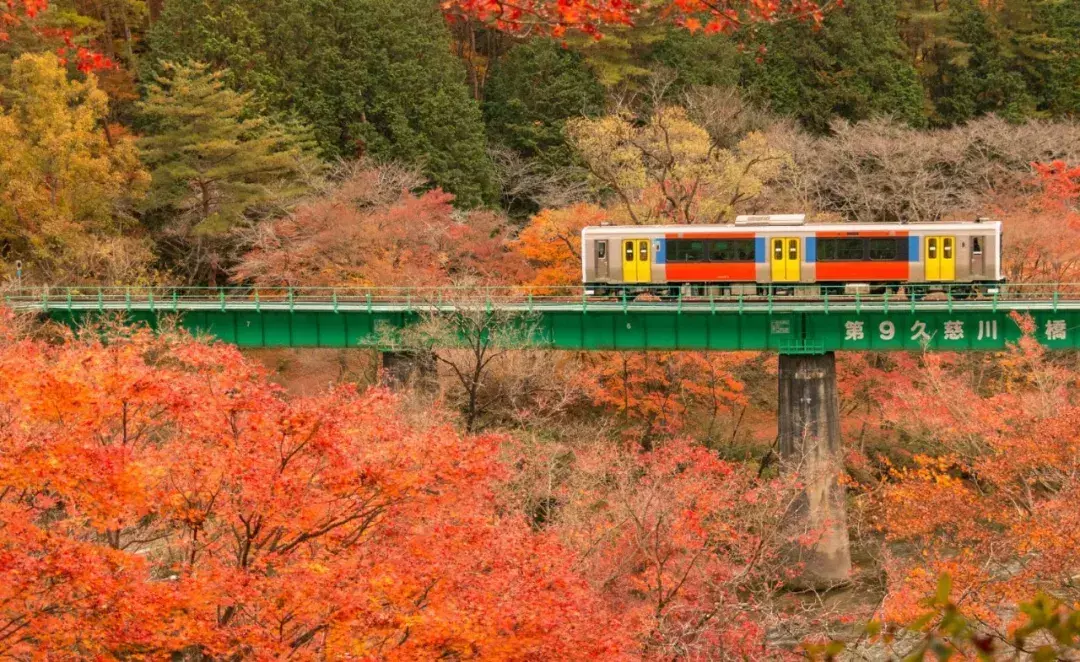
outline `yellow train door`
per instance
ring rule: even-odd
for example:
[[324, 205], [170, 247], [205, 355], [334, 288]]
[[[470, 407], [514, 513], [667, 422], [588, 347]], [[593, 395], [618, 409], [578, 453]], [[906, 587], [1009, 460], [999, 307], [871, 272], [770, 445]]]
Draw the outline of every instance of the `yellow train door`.
[[801, 277], [801, 262], [799, 252], [799, 238], [780, 238], [771, 238], [771, 270], [773, 282], [798, 282]]
[[623, 243], [623, 283], [644, 283], [651, 282], [651, 258], [650, 243], [648, 239], [625, 239]]
[[927, 281], [954, 281], [956, 272], [955, 237], [951, 236], [932, 236], [926, 238], [926, 248], [925, 273]]

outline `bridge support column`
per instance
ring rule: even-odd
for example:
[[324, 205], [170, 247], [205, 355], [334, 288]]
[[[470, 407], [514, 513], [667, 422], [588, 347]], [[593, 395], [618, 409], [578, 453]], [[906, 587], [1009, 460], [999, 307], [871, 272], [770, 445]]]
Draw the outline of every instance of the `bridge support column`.
[[811, 533], [816, 541], [809, 545], [791, 544], [792, 561], [802, 564], [801, 580], [794, 583], [803, 588], [828, 588], [845, 582], [850, 578], [851, 564], [844, 488], [839, 479], [842, 468], [842, 453], [839, 418], [835, 355], [831, 352], [820, 356], [779, 355], [778, 438], [781, 461], [786, 471], [797, 473], [804, 488], [788, 515], [791, 535]]
[[402, 351], [385, 351], [380, 353], [381, 363], [381, 372], [380, 379], [383, 384], [395, 390], [399, 390], [411, 385], [416, 385], [426, 389], [434, 385], [436, 380], [437, 366], [435, 357], [431, 352], [411, 350]]

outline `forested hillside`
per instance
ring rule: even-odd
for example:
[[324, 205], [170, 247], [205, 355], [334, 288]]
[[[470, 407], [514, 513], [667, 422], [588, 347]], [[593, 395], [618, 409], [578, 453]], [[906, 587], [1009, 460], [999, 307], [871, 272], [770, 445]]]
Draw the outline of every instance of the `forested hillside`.
[[[1001, 354], [841, 353], [838, 363], [844, 481], [854, 570], [848, 583], [803, 590], [790, 551], [821, 532], [791, 530], [786, 519], [805, 486], [798, 472], [777, 465], [777, 357], [749, 352], [574, 352], [447, 349], [429, 338], [411, 338], [429, 360], [425, 376], [390, 392], [374, 352], [252, 355], [168, 328], [155, 333], [111, 320], [83, 332], [64, 331], [0, 308], [0, 659], [754, 660], [832, 658], [845, 648], [854, 659], [1076, 655], [1079, 645], [1080, 360], [1041, 349], [1030, 320], [1016, 316], [1026, 340]], [[36, 286], [357, 287], [530, 287], [538, 295], [581, 282], [581, 228], [611, 224], [726, 224], [746, 213], [803, 213], [820, 222], [929, 222], [992, 217], [1004, 221], [1004, 273], [1013, 284], [1080, 280], [1080, 2], [1073, 0], [526, 0], [12, 0], [0, 3], [0, 274], [5, 292]], [[498, 337], [498, 317], [477, 334]]]
[[[934, 220], [954, 214], [990, 214], [1029, 185], [1030, 163], [1068, 159], [1076, 150], [1071, 120], [1080, 110], [1080, 6], [1059, 0], [863, 0], [823, 8], [784, 3], [733, 19], [691, 3], [641, 5], [536, 4], [516, 18], [474, 1], [443, 6], [423, 1], [265, 2], [19, 1], [6, 10], [0, 52], [5, 161], [0, 210], [4, 230], [0, 263], [9, 277], [20, 260], [24, 282], [244, 284], [244, 258], [267, 225], [319, 204], [364, 162], [412, 170], [409, 191], [419, 196], [438, 188], [453, 196], [453, 209], [477, 218], [509, 241], [535, 213], [588, 201], [636, 223], [664, 217], [687, 223], [714, 222], [748, 210], [797, 211], [850, 220]], [[669, 123], [685, 138], [677, 160], [710, 160], [705, 210], [665, 209], [648, 196], [662, 175], [647, 169], [635, 184], [603, 161], [612, 145], [650, 138], [626, 133], [628, 126], [650, 122], [660, 131]], [[378, 282], [377, 274], [351, 273], [349, 283]], [[739, 163], [764, 163], [736, 176]]]

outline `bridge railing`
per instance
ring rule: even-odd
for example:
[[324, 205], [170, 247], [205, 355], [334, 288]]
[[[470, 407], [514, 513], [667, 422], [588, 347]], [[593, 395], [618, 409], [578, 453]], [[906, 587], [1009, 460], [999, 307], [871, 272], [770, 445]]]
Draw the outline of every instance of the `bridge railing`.
[[640, 306], [652, 303], [732, 304], [776, 302], [788, 305], [828, 306], [832, 302], [895, 303], [917, 301], [939, 301], [958, 302], [976, 300], [1001, 302], [1044, 301], [1052, 302], [1080, 300], [1080, 283], [1017, 283], [975, 288], [967, 284], [916, 285], [868, 293], [846, 294], [837, 288], [823, 287], [819, 293], [791, 292], [790, 285], [760, 286], [755, 293], [724, 293], [711, 288], [676, 288], [641, 286], [607, 286], [603, 292], [577, 285], [570, 286], [368, 287], [196, 287], [142, 286], [121, 287], [67, 286], [11, 287], [0, 290], [3, 302], [20, 307], [109, 306], [133, 305], [166, 308], [195, 304], [227, 306], [232, 303], [288, 305], [307, 304], [347, 305], [351, 307], [389, 305], [423, 308], [456, 305], [526, 305], [619, 303]]

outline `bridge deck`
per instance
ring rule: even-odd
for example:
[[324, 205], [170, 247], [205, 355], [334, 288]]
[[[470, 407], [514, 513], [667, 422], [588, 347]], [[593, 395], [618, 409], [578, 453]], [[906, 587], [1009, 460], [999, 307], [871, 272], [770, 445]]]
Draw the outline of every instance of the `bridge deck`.
[[9, 291], [3, 298], [14, 309], [44, 312], [59, 321], [75, 326], [106, 313], [122, 313], [132, 320], [156, 326], [162, 317], [177, 316], [184, 327], [247, 347], [383, 347], [396, 332], [431, 316], [492, 315], [529, 329], [528, 344], [561, 349], [679, 350], [683, 349], [768, 350], [790, 353], [815, 353], [840, 350], [1000, 350], [1023, 335], [1014, 313], [1031, 318], [1034, 337], [1051, 349], [1080, 349], [1080, 285], [1043, 285], [1006, 288], [992, 297], [971, 299], [968, 292], [943, 291], [930, 294], [797, 298], [766, 294], [753, 297], [680, 297], [664, 300], [626, 296], [596, 299], [585, 296], [580, 287], [537, 293], [520, 288], [454, 289], [278, 289], [274, 290], [226, 289], [57, 288]]

